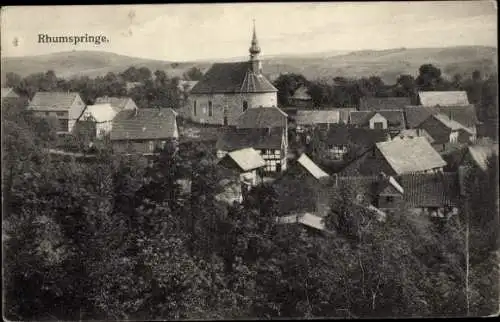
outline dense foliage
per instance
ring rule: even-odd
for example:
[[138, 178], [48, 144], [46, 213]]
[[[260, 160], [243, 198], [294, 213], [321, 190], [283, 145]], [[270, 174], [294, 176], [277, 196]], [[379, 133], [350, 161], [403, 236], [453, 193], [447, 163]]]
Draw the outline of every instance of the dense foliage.
[[[169, 145], [155, 160], [114, 155], [102, 150], [89, 162], [61, 159], [45, 153], [56, 137], [49, 120], [34, 119], [23, 113], [22, 106], [3, 106], [2, 160], [3, 214], [4, 312], [9, 320], [158, 319], [214, 319], [307, 317], [367, 317], [485, 315], [498, 312], [498, 227], [497, 164], [491, 161], [487, 173], [476, 170], [467, 179], [469, 188], [463, 214], [444, 223], [435, 223], [402, 209], [382, 223], [354, 203], [355, 187], [343, 187], [332, 201], [332, 211], [324, 221], [330, 233], [323, 234], [292, 225], [276, 225], [274, 218], [279, 215], [273, 188], [265, 185], [253, 189], [241, 205], [224, 205], [216, 197], [221, 190], [221, 174], [208, 147], [198, 144]], [[143, 82], [129, 93], [140, 107], [175, 104], [177, 80], [168, 78], [163, 71], [150, 72], [142, 68], [130, 68], [120, 75], [109, 74], [105, 77], [64, 80], [49, 72], [24, 78], [9, 73], [9, 85], [29, 99], [38, 90], [76, 90], [90, 104], [99, 96], [125, 95], [127, 82]], [[322, 104], [354, 104], [360, 95], [380, 96], [392, 91], [399, 96], [411, 95], [417, 86], [444, 86], [438, 72], [428, 66], [421, 69], [419, 79], [403, 74], [395, 87], [385, 86], [376, 76], [355, 82], [336, 77], [334, 88], [327, 82], [309, 82], [299, 75], [280, 77], [280, 102], [285, 102], [298, 85], [310, 86], [312, 98]], [[496, 79], [482, 80], [477, 73], [471, 81], [454, 79], [455, 86], [466, 89], [488, 118], [492, 118], [491, 104], [496, 104]], [[189, 181], [189, 190], [180, 183]]]

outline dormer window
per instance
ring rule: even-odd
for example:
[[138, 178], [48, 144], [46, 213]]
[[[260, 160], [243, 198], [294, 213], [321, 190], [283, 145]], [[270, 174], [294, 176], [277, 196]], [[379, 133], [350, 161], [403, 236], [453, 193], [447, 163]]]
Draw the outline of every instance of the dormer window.
[[243, 101], [243, 112], [245, 112], [248, 108], [248, 102], [247, 101]]

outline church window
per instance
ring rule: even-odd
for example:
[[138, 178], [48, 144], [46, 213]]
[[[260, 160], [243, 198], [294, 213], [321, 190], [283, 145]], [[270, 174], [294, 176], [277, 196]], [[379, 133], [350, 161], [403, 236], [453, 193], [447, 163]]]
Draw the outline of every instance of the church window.
[[212, 101], [209, 101], [208, 104], [208, 114], [210, 117], [213, 116], [213, 110]]
[[248, 108], [248, 102], [247, 101], [243, 101], [243, 112], [245, 112]]

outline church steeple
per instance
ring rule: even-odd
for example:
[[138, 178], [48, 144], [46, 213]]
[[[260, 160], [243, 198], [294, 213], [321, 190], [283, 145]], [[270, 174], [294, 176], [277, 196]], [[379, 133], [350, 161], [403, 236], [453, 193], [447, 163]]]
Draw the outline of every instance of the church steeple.
[[258, 44], [258, 42], [256, 34], [255, 24], [255, 20], [253, 20], [253, 34], [251, 43], [251, 47], [249, 48], [250, 56], [251, 60], [257, 59], [257, 57], [259, 54], [261, 50]]
[[250, 56], [251, 70], [256, 74], [261, 74], [262, 70], [262, 69], [259, 57], [261, 50], [259, 46], [256, 34], [255, 23], [255, 18], [253, 21], [253, 34], [250, 49], [249, 47]]

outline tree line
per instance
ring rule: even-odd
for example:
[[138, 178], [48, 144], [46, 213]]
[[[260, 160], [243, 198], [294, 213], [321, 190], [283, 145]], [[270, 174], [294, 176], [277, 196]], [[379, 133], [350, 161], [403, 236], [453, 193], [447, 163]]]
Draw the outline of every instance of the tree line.
[[399, 76], [395, 84], [385, 84], [379, 76], [364, 77], [357, 79], [349, 79], [342, 77], [334, 77], [330, 79], [308, 80], [301, 74], [282, 74], [273, 82], [278, 90], [278, 101], [281, 106], [290, 106], [293, 93], [301, 86], [305, 85], [312, 100], [312, 107], [318, 108], [325, 107], [358, 107], [361, 97], [409, 97], [413, 105], [417, 105], [417, 91], [467, 91], [470, 103], [476, 105], [480, 122], [496, 119], [498, 115], [497, 93], [498, 79], [496, 73], [484, 78], [479, 71], [474, 71], [470, 77], [465, 78], [458, 74], [454, 75], [451, 80], [444, 78], [440, 69], [432, 64], [424, 64], [419, 68], [417, 77], [407, 74]]
[[[31, 99], [37, 91], [47, 91], [78, 92], [86, 104], [91, 105], [95, 103], [96, 98], [104, 96], [115, 97], [127, 96], [132, 98], [139, 108], [150, 108], [159, 107], [176, 109], [180, 107], [182, 97], [178, 87], [181, 77], [169, 77], [163, 70], [157, 70], [153, 72], [146, 67], [130, 67], [121, 73], [110, 72], [105, 75], [92, 78], [84, 76], [68, 79], [57, 77], [54, 71], [50, 70], [44, 73], [38, 73], [22, 77], [12, 72], [6, 73], [6, 87], [12, 87], [20, 96]], [[183, 75], [183, 79], [192, 80], [199, 80], [202, 74], [198, 68], [192, 67]], [[127, 88], [127, 83], [135, 83], [131, 89]]]
[[[484, 315], [498, 311], [498, 220], [496, 186], [496, 163], [491, 162], [488, 172], [471, 174], [468, 195], [468, 218], [459, 215], [444, 224], [430, 222], [427, 218], [412, 216], [402, 207], [383, 224], [355, 204], [356, 186], [341, 187], [332, 197], [332, 211], [324, 220], [330, 234], [322, 235], [297, 226], [278, 226], [274, 219], [279, 215], [278, 198], [271, 185], [264, 185], [252, 189], [242, 204], [225, 205], [216, 197], [225, 188], [221, 183], [224, 176], [209, 148], [200, 143], [168, 144], [160, 155], [149, 163], [140, 157], [115, 155], [103, 150], [90, 162], [61, 159], [43, 152], [50, 138], [39, 134], [44, 132], [37, 120], [28, 115], [9, 113], [4, 120], [3, 146], [4, 242], [4, 315], [11, 320], [36, 320], [208, 319], [268, 318], [435, 316]], [[465, 248], [465, 225], [471, 229], [469, 250]], [[191, 181], [189, 190], [182, 186], [179, 179]], [[466, 253], [470, 254], [470, 266], [466, 266]]]

